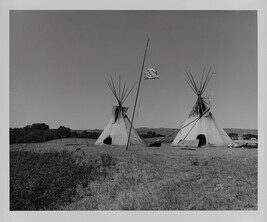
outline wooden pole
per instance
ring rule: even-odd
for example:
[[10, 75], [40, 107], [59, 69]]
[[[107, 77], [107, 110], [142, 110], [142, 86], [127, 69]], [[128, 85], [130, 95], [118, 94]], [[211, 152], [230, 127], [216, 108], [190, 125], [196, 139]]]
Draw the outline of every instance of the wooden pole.
[[134, 119], [134, 116], [137, 102], [140, 88], [142, 77], [145, 61], [147, 50], [149, 42], [149, 38], [148, 38], [145, 51], [142, 65], [139, 81], [136, 97], [133, 111], [132, 118], [130, 125], [130, 127], [127, 143], [126, 150], [128, 150], [130, 139], [131, 132]]

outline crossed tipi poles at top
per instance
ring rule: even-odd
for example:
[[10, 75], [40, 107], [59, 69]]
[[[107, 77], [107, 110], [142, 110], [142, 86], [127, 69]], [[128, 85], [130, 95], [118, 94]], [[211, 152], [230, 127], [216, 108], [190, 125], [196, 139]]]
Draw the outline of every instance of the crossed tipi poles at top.
[[211, 72], [211, 67], [205, 77], [205, 66], [203, 70], [200, 84], [198, 84], [195, 80], [192, 73], [191, 72], [187, 66], [187, 69], [185, 69], [185, 72], [188, 78], [188, 80], [184, 79], [193, 91], [198, 97], [198, 104], [200, 108], [200, 112], [201, 116], [203, 114], [205, 110], [203, 106], [203, 103], [207, 105], [209, 105], [204, 101], [202, 96], [213, 75], [217, 73], [215, 72]]
[[204, 79], [205, 73], [205, 66], [202, 73], [201, 81], [199, 85], [198, 82], [195, 81], [193, 75], [189, 69], [190, 68], [185, 69], [185, 71], [189, 81], [186, 80], [187, 83], [195, 93], [196, 95], [201, 96], [204, 92], [211, 78], [217, 72], [211, 72], [211, 67], [209, 70], [205, 78]]
[[110, 76], [110, 80], [107, 81], [107, 83], [110, 89], [117, 101], [120, 107], [122, 107], [123, 103], [124, 103], [130, 94], [131, 92], [134, 88], [136, 84], [135, 82], [131, 88], [129, 87], [130, 86], [126, 87], [126, 82], [125, 80], [123, 87], [121, 89], [121, 79], [119, 75], [118, 87], [116, 89], [116, 87], [113, 80], [112, 76]]

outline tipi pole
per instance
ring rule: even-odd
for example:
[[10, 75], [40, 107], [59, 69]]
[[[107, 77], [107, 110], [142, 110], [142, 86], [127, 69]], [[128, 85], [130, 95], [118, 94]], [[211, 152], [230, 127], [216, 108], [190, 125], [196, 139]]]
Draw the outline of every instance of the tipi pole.
[[148, 38], [145, 51], [142, 65], [139, 81], [136, 97], [133, 111], [132, 118], [130, 125], [130, 127], [127, 143], [126, 150], [128, 150], [130, 139], [131, 132], [134, 119], [134, 116], [137, 102], [140, 88], [142, 77], [145, 61], [147, 50], [149, 42], [149, 38]]
[[[162, 138], [155, 141], [158, 142], [159, 142], [163, 140], [169, 136], [179, 131], [192, 123], [196, 121], [197, 122], [201, 117], [207, 113], [210, 109], [208, 108], [204, 113], [195, 119], [191, 121], [185, 125], [183, 125], [174, 131], [168, 134]], [[194, 123], [193, 128], [194, 126], [194, 125], [197, 123]], [[190, 132], [192, 129], [191, 127], [191, 129]]]

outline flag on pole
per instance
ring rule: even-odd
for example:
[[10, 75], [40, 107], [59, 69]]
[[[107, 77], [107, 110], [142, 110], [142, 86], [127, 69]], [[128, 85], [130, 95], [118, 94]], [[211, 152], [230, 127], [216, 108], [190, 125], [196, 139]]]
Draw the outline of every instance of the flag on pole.
[[145, 70], [145, 79], [159, 79], [159, 75], [156, 70], [153, 69], [153, 68], [149, 68]]

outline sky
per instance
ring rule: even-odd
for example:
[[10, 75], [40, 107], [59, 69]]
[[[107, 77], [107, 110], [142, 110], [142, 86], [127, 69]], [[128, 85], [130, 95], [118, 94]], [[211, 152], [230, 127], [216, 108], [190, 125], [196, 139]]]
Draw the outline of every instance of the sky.
[[[146, 42], [150, 38], [145, 64], [145, 68], [155, 68], [160, 75], [159, 80], [146, 80], [142, 82], [136, 117], [134, 123], [135, 127], [166, 127], [177, 128], [182, 125], [189, 114], [196, 100], [196, 96], [186, 82], [186, 75], [184, 69], [188, 67], [194, 75], [196, 80], [200, 81], [203, 68], [212, 69], [215, 73], [203, 95], [211, 98], [211, 111], [221, 126], [225, 128], [238, 128], [257, 129], [257, 16], [256, 11], [75, 11], [14, 11], [10, 11], [10, 127], [22, 127], [36, 123], [46, 123], [52, 128], [57, 128], [62, 125], [74, 129], [103, 129], [111, 117], [112, 105], [118, 105], [106, 82], [111, 74], [116, 83], [120, 75], [122, 81], [126, 80], [129, 86], [138, 81], [141, 69]], [[128, 98], [124, 105], [129, 107], [128, 114], [131, 118], [137, 86]]]

